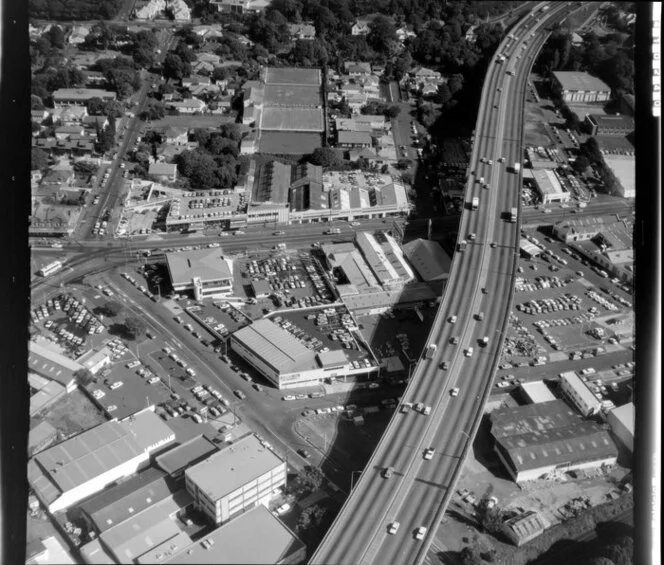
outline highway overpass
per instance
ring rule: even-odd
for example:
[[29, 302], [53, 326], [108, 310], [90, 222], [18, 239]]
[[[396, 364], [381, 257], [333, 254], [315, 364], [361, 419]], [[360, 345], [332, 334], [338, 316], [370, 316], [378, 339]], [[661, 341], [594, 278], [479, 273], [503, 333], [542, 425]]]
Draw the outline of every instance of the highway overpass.
[[[397, 409], [356, 486], [311, 560], [315, 564], [422, 563], [446, 508], [483, 413], [501, 351], [511, 305], [518, 254], [519, 224], [505, 221], [504, 214], [520, 203], [521, 173], [513, 172], [512, 165], [523, 160], [522, 145], [524, 111], [527, 77], [535, 56], [549, 35], [548, 28], [578, 6], [565, 3], [544, 3], [537, 6], [537, 14], [524, 17], [511, 31], [515, 38], [505, 38], [497, 51], [507, 56], [501, 63], [497, 56], [491, 63], [484, 83], [466, 189], [466, 203], [478, 196], [480, 203], [475, 211], [467, 205], [460, 222], [459, 239], [469, 239], [466, 251], [455, 253], [450, 278], [427, 343], [438, 346], [430, 359], [421, 359], [403, 396], [403, 402], [421, 403], [432, 408], [428, 417], [411, 409], [406, 414]], [[415, 531], [422, 526], [428, 529], [423, 541], [416, 539]], [[393, 535], [388, 530], [395, 521], [400, 524]], [[393, 468], [391, 478], [384, 478], [384, 469]], [[479, 344], [485, 335], [490, 340], [485, 348]], [[423, 457], [428, 449], [434, 449], [431, 459]], [[482, 176], [489, 188], [483, 188], [479, 181]], [[458, 397], [450, 394], [458, 386]], [[456, 315], [455, 324], [447, 320]], [[467, 236], [475, 233], [474, 242]]]

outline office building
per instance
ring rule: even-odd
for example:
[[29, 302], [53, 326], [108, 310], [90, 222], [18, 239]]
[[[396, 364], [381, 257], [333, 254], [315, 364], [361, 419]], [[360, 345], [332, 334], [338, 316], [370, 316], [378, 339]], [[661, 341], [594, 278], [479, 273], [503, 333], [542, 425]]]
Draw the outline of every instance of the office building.
[[223, 298], [232, 294], [233, 288], [233, 261], [223, 256], [220, 248], [212, 248], [185, 252], [171, 253], [166, 254], [167, 265], [173, 288], [177, 292], [192, 292], [196, 301], [207, 297], [218, 298]]

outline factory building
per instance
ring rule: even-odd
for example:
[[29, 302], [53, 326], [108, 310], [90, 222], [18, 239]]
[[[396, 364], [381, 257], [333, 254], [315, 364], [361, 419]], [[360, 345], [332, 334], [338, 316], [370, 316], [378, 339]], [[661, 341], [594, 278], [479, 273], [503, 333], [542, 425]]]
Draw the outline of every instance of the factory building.
[[625, 137], [634, 131], [635, 127], [633, 118], [628, 116], [616, 115], [588, 114], [585, 119], [589, 132], [593, 136], [618, 136]]
[[633, 451], [635, 419], [635, 407], [633, 401], [622, 406], [615, 408], [608, 413], [607, 421], [611, 428], [612, 433], [618, 438], [621, 444], [631, 452]]
[[202, 512], [215, 524], [220, 524], [229, 520], [235, 515], [258, 505], [267, 505], [276, 489], [286, 484], [287, 477], [286, 463], [266, 447], [264, 447], [254, 435], [249, 435], [216, 453], [185, 471], [186, 490], [193, 496], [195, 507]]
[[449, 274], [451, 267], [451, 259], [443, 249], [438, 242], [422, 239], [417, 239], [403, 245], [403, 251], [405, 256], [424, 282], [446, 280], [449, 278]]
[[570, 199], [570, 193], [563, 188], [555, 172], [549, 169], [532, 169], [532, 176], [535, 183], [536, 189], [542, 200], [542, 203], [546, 205], [555, 202], [568, 202]]
[[569, 103], [593, 103], [606, 102], [610, 99], [611, 91], [610, 87], [598, 78], [594, 77], [586, 72], [555, 71], [553, 74], [553, 87], [558, 90], [564, 102]]
[[51, 512], [62, 510], [103, 489], [106, 485], [132, 474], [148, 465], [151, 455], [175, 441], [175, 434], [151, 409], [147, 409], [122, 422], [112, 420], [82, 433], [37, 454], [28, 463], [28, 481], [43, 505]]
[[584, 381], [573, 371], [568, 371], [560, 374], [559, 386], [563, 396], [571, 402], [583, 416], [588, 417], [599, 413], [601, 406], [601, 402], [594, 394]]
[[510, 475], [517, 483], [544, 478], [557, 473], [616, 464], [618, 451], [608, 432], [595, 423], [582, 417], [562, 399], [495, 410], [490, 414], [491, 432], [495, 440], [494, 450]]
[[194, 299], [199, 300], [207, 297], [218, 298], [224, 298], [230, 296], [233, 290], [233, 261], [223, 256], [222, 251], [218, 248], [166, 254], [167, 264], [173, 288], [177, 292], [188, 292], [193, 291]]

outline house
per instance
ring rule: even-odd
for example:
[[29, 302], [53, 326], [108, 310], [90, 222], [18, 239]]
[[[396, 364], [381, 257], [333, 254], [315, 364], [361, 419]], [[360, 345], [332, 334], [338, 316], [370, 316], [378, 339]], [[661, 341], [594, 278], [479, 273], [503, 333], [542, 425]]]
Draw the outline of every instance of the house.
[[402, 43], [409, 38], [416, 37], [416, 33], [414, 31], [411, 26], [403, 26], [396, 30], [396, 34], [399, 41]]
[[152, 20], [164, 13], [168, 13], [173, 20], [180, 22], [187, 22], [191, 20], [191, 13], [190, 9], [184, 0], [151, 0], [147, 4], [135, 11], [135, 18], [141, 20]]
[[411, 75], [418, 84], [422, 82], [426, 83], [431, 82], [439, 83], [442, 79], [442, 75], [438, 72], [421, 66], [414, 69], [411, 73]]
[[314, 26], [310, 24], [289, 24], [289, 31], [291, 40], [311, 40], [315, 39], [316, 35], [316, 31]]
[[368, 98], [367, 94], [361, 93], [350, 93], [344, 97], [346, 102], [354, 114], [355, 113], [359, 113], [361, 108], [367, 104]]
[[371, 64], [366, 62], [349, 61], [344, 63], [344, 69], [346, 73], [352, 77], [366, 76], [371, 74]]
[[206, 104], [199, 99], [193, 98], [189, 98], [183, 100], [179, 102], [170, 102], [168, 106], [172, 108], [183, 114], [193, 114], [198, 112], [202, 112], [206, 109]]
[[245, 155], [252, 155], [256, 153], [258, 144], [253, 134], [249, 134], [249, 135], [242, 139], [240, 146], [240, 154]]
[[73, 45], [77, 45], [83, 43], [90, 32], [90, 28], [83, 26], [73, 26], [68, 38], [68, 43]]
[[216, 5], [219, 12], [225, 13], [236, 14], [259, 13], [263, 11], [269, 4], [271, 0], [210, 0], [210, 5]]
[[370, 32], [370, 26], [371, 20], [364, 19], [358, 18], [351, 28], [351, 35], [356, 36], [368, 35]]
[[219, 66], [221, 62], [221, 57], [214, 53], [206, 52], [202, 52], [196, 55], [196, 60], [199, 62], [205, 62], [210, 63], [215, 66]]
[[209, 77], [200, 75], [192, 75], [192, 76], [181, 79], [181, 86], [189, 89], [193, 86], [202, 85], [210, 85], [211, 81]]
[[86, 86], [99, 87], [103, 87], [106, 83], [106, 78], [104, 74], [98, 71], [85, 70], [85, 78]]
[[223, 34], [221, 24], [210, 24], [206, 25], [194, 26], [193, 30], [197, 35], [201, 37], [205, 40], [223, 37]]
[[61, 140], [69, 139], [71, 135], [72, 136], [82, 136], [85, 130], [82, 125], [69, 125], [57, 127], [55, 131], [55, 135], [56, 139]]
[[186, 144], [188, 141], [188, 128], [184, 127], [178, 127], [170, 126], [163, 131], [162, 138], [166, 143], [180, 145]]
[[99, 98], [105, 101], [117, 100], [117, 93], [100, 89], [68, 88], [55, 90], [52, 95], [55, 108], [72, 105], [83, 106], [87, 104], [92, 98]]
[[80, 123], [84, 117], [88, 115], [86, 106], [64, 106], [62, 107], [57, 107], [51, 111], [51, 116], [54, 124], [63, 124], [63, 125], [76, 123]]
[[215, 67], [215, 64], [205, 61], [197, 61], [192, 64], [192, 70], [196, 73], [200, 74], [205, 73], [212, 73]]
[[432, 96], [437, 94], [438, 93], [438, 89], [437, 85], [428, 83], [429, 84], [424, 84], [421, 90], [421, 95], [424, 96]]
[[174, 182], [177, 177], [177, 165], [167, 163], [157, 162], [152, 164], [151, 162], [148, 173], [153, 180], [160, 181], [169, 181]]
[[377, 164], [379, 161], [382, 162], [373, 150], [366, 147], [361, 149], [352, 149], [348, 152], [350, 161], [355, 162], [359, 160], [359, 159], [363, 159], [367, 161], [371, 164]]
[[36, 123], [41, 124], [41, 122], [49, 116], [49, 112], [44, 109], [42, 110], [31, 110], [31, 120]]

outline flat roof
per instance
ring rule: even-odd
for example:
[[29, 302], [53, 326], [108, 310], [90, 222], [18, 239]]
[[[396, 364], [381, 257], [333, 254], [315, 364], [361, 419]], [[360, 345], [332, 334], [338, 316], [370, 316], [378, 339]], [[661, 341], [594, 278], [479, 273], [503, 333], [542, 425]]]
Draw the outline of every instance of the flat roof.
[[559, 82], [564, 90], [579, 91], [611, 91], [610, 87], [598, 78], [591, 75], [586, 72], [560, 71], [554, 71], [553, 74]]
[[451, 265], [451, 259], [443, 249], [438, 242], [422, 239], [418, 239], [407, 243], [403, 247], [404, 253], [424, 281], [437, 280], [449, 276]]
[[255, 320], [251, 325], [240, 329], [232, 335], [232, 339], [237, 341], [279, 372], [286, 373], [315, 368], [315, 354], [290, 333], [268, 319]]
[[507, 408], [501, 408], [493, 411], [490, 416], [492, 427], [491, 433], [496, 437], [514, 436], [532, 432], [539, 432], [549, 429], [560, 428], [577, 424], [583, 419], [574, 409], [561, 399], [557, 399], [552, 401]]
[[554, 171], [547, 169], [533, 169], [532, 172], [533, 179], [534, 179], [541, 194], [546, 195], [558, 195], [566, 192], [563, 188]]
[[320, 69], [314, 68], [303, 68], [282, 67], [278, 68], [267, 68], [265, 72], [265, 83], [269, 85], [271, 84], [298, 85], [311, 85], [315, 86], [321, 84], [321, 73]]
[[315, 133], [322, 132], [324, 128], [323, 116], [323, 112], [321, 108], [279, 107], [265, 107], [262, 111], [259, 130], [268, 130]]
[[150, 164], [148, 174], [153, 175], [169, 175], [177, 173], [177, 165], [168, 163], [156, 162]]
[[201, 460], [218, 450], [218, 446], [202, 434], [193, 438], [184, 443], [169, 450], [164, 454], [157, 457], [156, 462], [159, 467], [171, 475], [199, 462]]
[[337, 132], [338, 143], [342, 144], [343, 143], [362, 144], [366, 144], [371, 145], [372, 141], [371, 133], [368, 131], [355, 131], [345, 129]]
[[233, 275], [231, 261], [225, 258], [220, 248], [215, 248], [173, 253], [167, 253], [166, 258], [173, 285], [189, 284], [194, 277], [199, 277], [202, 282], [220, 280], [231, 279]]
[[185, 471], [185, 475], [213, 501], [217, 500], [233, 492], [245, 484], [262, 476], [284, 463], [269, 449], [263, 446], [256, 437], [252, 434], [225, 448]]
[[102, 533], [99, 537], [111, 551], [119, 563], [131, 563], [135, 559], [160, 544], [178, 535], [181, 531], [172, 517], [179, 511], [193, 503], [191, 495], [185, 490], [181, 489], [110, 529]]
[[584, 381], [573, 371], [567, 371], [560, 374], [560, 379], [568, 383], [578, 394], [583, 402], [591, 406], [599, 404], [599, 400], [595, 397], [593, 393]]
[[74, 379], [73, 373], [83, 368], [81, 364], [61, 354], [54, 352], [38, 343], [29, 340], [29, 346], [28, 369], [36, 373], [49, 379], [54, 380], [66, 387], [71, 384]]
[[556, 400], [556, 398], [543, 381], [538, 381], [534, 382], [526, 382], [521, 384], [521, 388], [530, 403], [539, 403], [552, 401]]
[[[277, 518], [270, 513], [263, 505], [259, 505], [251, 510], [239, 516], [187, 547], [164, 563], [217, 565], [234, 564], [262, 564], [288, 562], [287, 557], [305, 546], [303, 542]], [[213, 543], [206, 548], [203, 544], [207, 539]]]
[[153, 467], [150, 467], [125, 481], [101, 492], [79, 505], [80, 510], [86, 514], [97, 528], [101, 532], [111, 528], [123, 521], [176, 491], [175, 485], [167, 480], [167, 475], [162, 471]]
[[348, 364], [348, 360], [343, 350], [337, 349], [333, 349], [326, 352], [318, 352], [318, 358], [322, 367], [327, 367], [344, 366]]
[[264, 92], [263, 99], [265, 106], [293, 106], [298, 107], [302, 106], [309, 107], [318, 107], [322, 105], [320, 86], [316, 85], [312, 86], [277, 84], [269, 84], [264, 87]]
[[628, 129], [634, 129], [635, 125], [633, 117], [621, 115], [592, 114], [587, 116], [589, 120], [600, 127], [604, 127]]
[[611, 410], [610, 414], [618, 420], [632, 435], [634, 434], [635, 418], [635, 406], [633, 402], [629, 402], [629, 403], [615, 408]]

